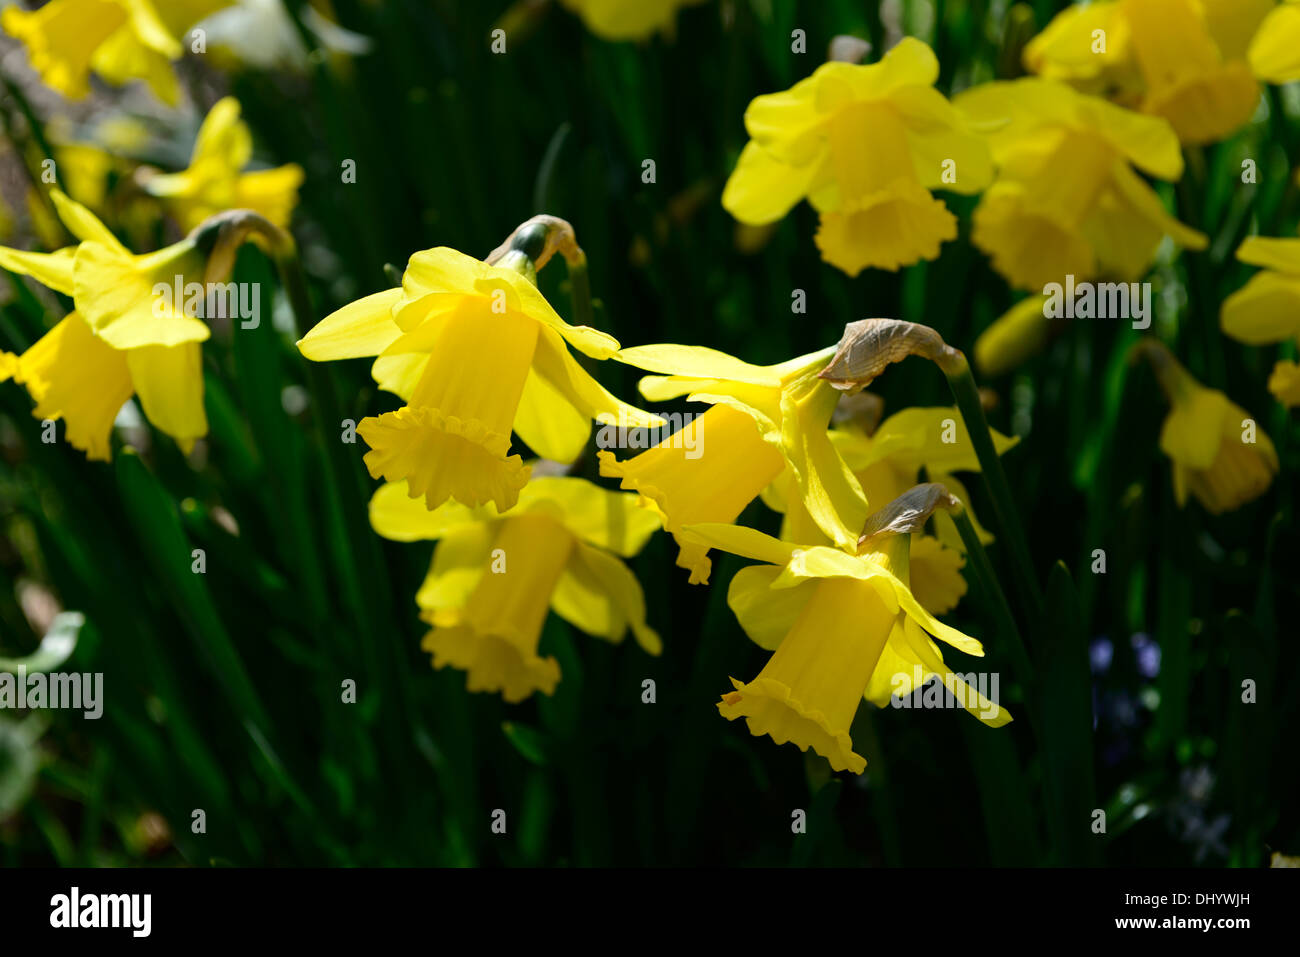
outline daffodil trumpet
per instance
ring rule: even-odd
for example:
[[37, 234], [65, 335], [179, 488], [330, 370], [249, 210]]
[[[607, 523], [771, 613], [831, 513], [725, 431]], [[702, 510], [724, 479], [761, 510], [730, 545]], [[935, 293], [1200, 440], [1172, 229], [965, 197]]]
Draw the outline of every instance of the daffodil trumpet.
[[848, 324], [834, 357], [818, 375], [837, 389], [852, 394], [867, 386], [889, 365], [913, 355], [933, 361], [945, 375], [971, 439], [990, 496], [999, 530], [1008, 545], [1016, 571], [1017, 584], [1032, 620], [1038, 621], [1043, 605], [1042, 595], [1013, 496], [988, 424], [979, 392], [964, 353], [946, 344], [937, 331], [922, 325], [889, 319], [868, 319]]
[[855, 554], [836, 547], [789, 543], [737, 525], [688, 525], [682, 532], [689, 539], [765, 563], [743, 569], [732, 580], [727, 600], [750, 639], [774, 653], [755, 679], [747, 682], [732, 679], [733, 689], [718, 702], [719, 712], [730, 721], [744, 717], [751, 734], [817, 752], [837, 771], [864, 772], [867, 761], [853, 750], [850, 728], [863, 697], [882, 708], [894, 697], [906, 697], [936, 676], [962, 707], [988, 726], [999, 727], [1012, 719], [998, 702], [990, 701], [945, 665], [934, 638], [977, 657], [984, 653], [979, 641], [940, 622], [917, 601], [909, 587], [909, 543], [936, 509], [961, 507], [942, 486], [932, 483], [916, 487], [867, 518]]

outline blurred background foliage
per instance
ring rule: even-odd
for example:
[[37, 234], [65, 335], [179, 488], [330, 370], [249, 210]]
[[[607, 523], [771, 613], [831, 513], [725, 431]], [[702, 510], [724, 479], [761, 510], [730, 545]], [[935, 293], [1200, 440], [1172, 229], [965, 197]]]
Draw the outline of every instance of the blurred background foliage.
[[[1293, 88], [1269, 88], [1257, 119], [1229, 140], [1197, 153], [1170, 203], [1214, 240], [1206, 253], [1162, 256], [1154, 270], [1157, 332], [1201, 379], [1257, 415], [1278, 446], [1283, 469], [1265, 497], [1223, 518], [1176, 506], [1157, 436], [1167, 407], [1148, 370], [1125, 361], [1135, 333], [1126, 322], [1076, 321], [1015, 374], [985, 381], [992, 425], [1023, 440], [1005, 459], [1051, 610], [1040, 636], [1041, 739], [1024, 719], [996, 732], [952, 711], [861, 709], [852, 736], [870, 765], [858, 779], [722, 720], [714, 707], [728, 676], [755, 675], [763, 660], [726, 607], [726, 585], [743, 561], [717, 553], [711, 587], [689, 586], [663, 534], [634, 562], [666, 651], [660, 659], [586, 638], [551, 616], [541, 646], [564, 670], [556, 695], [515, 705], [465, 691], [462, 671], [430, 669], [413, 600], [433, 546], [385, 543], [367, 529], [363, 445], [340, 446], [336, 422], [394, 408], [360, 362], [307, 369], [283, 301], [257, 330], [218, 328], [204, 353], [210, 435], [188, 460], [143, 420], [120, 422], [113, 464], [91, 463], [66, 444], [44, 445], [27, 395], [11, 383], [0, 387], [0, 657], [32, 654], [60, 609], [86, 616], [65, 669], [105, 673], [105, 714], [98, 722], [68, 712], [0, 713], [0, 859], [6, 864], [636, 865], [641, 864], [1263, 864], [1272, 850], [1300, 853], [1300, 781], [1294, 759], [1297, 652], [1287, 614], [1300, 600], [1295, 512], [1296, 424], [1264, 389], [1274, 350], [1241, 347], [1218, 332], [1218, 304], [1250, 274], [1231, 257], [1244, 234], [1294, 235], [1298, 99]], [[239, 98], [263, 163], [301, 163], [307, 175], [294, 221], [317, 316], [391, 284], [383, 268], [436, 244], [483, 256], [536, 211], [566, 217], [588, 254], [599, 325], [628, 345], [664, 341], [707, 345], [767, 364], [834, 343], [848, 321], [880, 315], [930, 324], [963, 350], [1016, 298], [967, 240], [973, 197], [944, 196], [963, 228], [935, 262], [851, 279], [819, 260], [806, 204], [770, 230], [738, 228], [718, 199], [745, 138], [742, 116], [750, 99], [808, 76], [838, 33], [869, 39], [877, 55], [905, 32], [935, 46], [944, 92], [1020, 73], [1018, 49], [1066, 3], [938, 0], [713, 0], [681, 10], [672, 34], [636, 44], [602, 41], [559, 3], [331, 0], [331, 16], [372, 44], [364, 56], [312, 51], [295, 71], [190, 55], [179, 65], [190, 103], [170, 112], [141, 92], [112, 90], [71, 105], [36, 84], [17, 45], [4, 37], [5, 197], [16, 210], [41, 154], [37, 131], [81, 142], [127, 114], [147, 124], [123, 160], [182, 168], [201, 116], [225, 92]], [[0, 346], [21, 351], [59, 318], [67, 304], [6, 273]], [[1013, 714], [1026, 711], [987, 597], [974, 586], [948, 621], [983, 640]], [[877, 382], [888, 411], [952, 402], [938, 370], [914, 359]], [[109, 217], [143, 251], [179, 235], [174, 224]], [[636, 371], [602, 362], [592, 372], [620, 396], [635, 399]], [[235, 278], [278, 290], [270, 265], [250, 246]], [[562, 268], [541, 273], [542, 290], [568, 316]], [[740, 522], [775, 532], [776, 516], [755, 503]], [[129, 176], [111, 172], [102, 209], [129, 191]], [[326, 461], [343, 448], [351, 481], [335, 482]], [[1239, 705], [1242, 679], [1258, 681], [1258, 705]], [[1244, 156], [1258, 160], [1258, 184], [1240, 184]], [[791, 812], [808, 810], [808, 834], [791, 834]], [[507, 53], [489, 51], [494, 27], [507, 29]], [[206, 550], [206, 575], [191, 574], [191, 549]], [[495, 808], [507, 810], [508, 834], [490, 832]], [[1107, 833], [1092, 834], [1092, 809], [1107, 811]], [[807, 54], [791, 53], [793, 29], [807, 32]], [[296, 25], [309, 19], [307, 3], [286, 3]], [[657, 682], [657, 704], [641, 703], [645, 678]], [[793, 290], [807, 292], [807, 313], [791, 313]], [[346, 679], [357, 682], [358, 704], [341, 703]], [[1095, 548], [1106, 550], [1106, 574], [1091, 573]], [[190, 831], [197, 808], [206, 811], [206, 834]], [[596, 478], [594, 452], [574, 472]]]

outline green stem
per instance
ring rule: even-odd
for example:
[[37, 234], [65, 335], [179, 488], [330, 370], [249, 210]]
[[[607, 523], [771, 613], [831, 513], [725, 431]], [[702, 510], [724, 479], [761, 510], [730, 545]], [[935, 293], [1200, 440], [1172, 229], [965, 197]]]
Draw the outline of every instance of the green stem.
[[594, 326], [594, 313], [586, 254], [580, 251], [575, 256], [565, 259], [570, 285], [570, 295], [573, 312], [573, 324], [580, 326]]
[[1020, 679], [1028, 687], [1032, 686], [1033, 666], [1005, 593], [998, 581], [991, 562], [966, 509], [962, 508], [951, 513], [972, 565], [978, 584], [992, 601], [999, 628], [1008, 634], [1012, 643], [1009, 650]]
[[992, 439], [978, 391], [965, 356], [961, 351], [948, 347], [937, 360], [946, 377], [973, 444], [991, 500], [997, 525], [1010, 553], [1018, 588], [1033, 621], [1039, 621], [1043, 607], [1043, 599], [1040, 585], [1034, 573], [1032, 560], [1023, 528], [1018, 517], [1018, 509]]

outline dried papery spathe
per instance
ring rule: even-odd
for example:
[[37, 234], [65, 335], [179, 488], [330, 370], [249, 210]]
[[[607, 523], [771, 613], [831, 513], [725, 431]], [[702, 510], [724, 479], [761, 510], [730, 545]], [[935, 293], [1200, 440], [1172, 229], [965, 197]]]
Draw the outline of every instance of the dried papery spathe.
[[911, 356], [921, 356], [942, 365], [945, 360], [960, 353], [948, 346], [933, 328], [897, 319], [871, 318], [847, 324], [835, 355], [819, 375], [837, 389], [852, 393], [860, 390], [871, 383], [889, 365]]
[[858, 542], [859, 553], [881, 536], [909, 534], [922, 530], [932, 514], [939, 509], [954, 511], [962, 508], [962, 503], [940, 483], [924, 483], [914, 487], [871, 515], [865, 524]]

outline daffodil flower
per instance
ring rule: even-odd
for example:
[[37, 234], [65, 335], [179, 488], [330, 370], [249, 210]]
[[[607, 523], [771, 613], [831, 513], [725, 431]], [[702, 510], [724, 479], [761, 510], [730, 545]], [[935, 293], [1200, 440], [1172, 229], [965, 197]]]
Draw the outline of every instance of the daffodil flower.
[[[1300, 3], [1290, 0], [1277, 5], [1263, 0], [1253, 0], [1254, 5], [1268, 8], [1249, 46], [1248, 58], [1255, 75], [1262, 80], [1276, 85], [1300, 80]], [[1229, 0], [1219, 0], [1220, 5], [1225, 4]]]
[[745, 124], [750, 137], [724, 190], [723, 206], [740, 221], [757, 226], [781, 219], [804, 197], [822, 214], [816, 241], [825, 260], [853, 276], [868, 266], [892, 270], [937, 256], [942, 242], [956, 238], [956, 219], [930, 191], [941, 188], [964, 194], [976, 194], [991, 181], [993, 172], [988, 147], [963, 116], [933, 86], [938, 76], [938, 62], [930, 48], [915, 38], [905, 38], [874, 65], [828, 62], [786, 92], [755, 97], [745, 113]]
[[[847, 425], [830, 430], [831, 443], [854, 475], [869, 503], [893, 502], [916, 485], [923, 468], [929, 480], [944, 486], [964, 507], [981, 542], [988, 545], [994, 538], [980, 525], [970, 505], [970, 494], [952, 472], [981, 470], [963, 418], [955, 407], [911, 407], [887, 417], [871, 435]], [[911, 556], [912, 588], [924, 607], [934, 614], [944, 614], [953, 609], [968, 589], [961, 571], [966, 549], [950, 515], [941, 510], [933, 515], [937, 537], [917, 532], [913, 537]], [[829, 543], [808, 520], [799, 498], [789, 495], [789, 481], [784, 477], [764, 491], [764, 501], [775, 510], [786, 513], [780, 537], [792, 541]], [[1000, 455], [1016, 445], [1018, 440], [990, 429], [996, 451]]]
[[437, 669], [450, 665], [467, 672], [468, 690], [498, 692], [509, 702], [520, 701], [537, 691], [552, 695], [561, 674], [555, 659], [539, 655], [539, 641], [548, 608], [586, 634], [619, 643], [630, 629], [637, 643], [652, 656], [661, 653], [660, 637], [646, 622], [645, 598], [636, 577], [619, 558], [635, 556], [659, 525], [653, 515], [637, 507], [634, 495], [604, 490], [578, 477], [537, 477], [522, 488], [517, 504], [504, 516], [491, 504], [472, 509], [451, 501], [430, 512], [400, 484], [385, 484], [375, 492], [370, 505], [371, 524], [379, 534], [396, 541], [439, 540], [429, 572], [416, 597], [422, 619], [433, 627], [422, 642]]
[[588, 30], [605, 40], [616, 41], [643, 40], [658, 32], [671, 33], [679, 8], [704, 2], [701, 0], [562, 0], [564, 5], [580, 16]]
[[1274, 446], [1252, 417], [1220, 391], [1207, 388], [1196, 381], [1161, 343], [1145, 339], [1137, 347], [1149, 360], [1171, 407], [1160, 434], [1159, 447], [1172, 461], [1175, 498], [1180, 507], [1185, 504], [1189, 490], [1209, 513], [1216, 514], [1232, 511], [1264, 494], [1280, 466]]
[[184, 229], [189, 230], [213, 215], [231, 209], [250, 209], [280, 228], [286, 228], [298, 198], [297, 192], [303, 180], [303, 169], [296, 164], [288, 164], [272, 169], [243, 172], [252, 156], [252, 140], [248, 127], [240, 118], [240, 103], [232, 97], [225, 97], [214, 105], [199, 129], [189, 166], [183, 172], [142, 177], [142, 185], [147, 192], [162, 199]]
[[[1249, 237], [1241, 245], [1235, 254], [1240, 261], [1263, 267], [1245, 286], [1225, 299], [1221, 308], [1221, 327], [1225, 334], [1248, 345], [1263, 345], [1289, 340], [1300, 342], [1300, 239]], [[1282, 360], [1276, 364], [1268, 384], [1271, 393], [1281, 402], [1289, 407], [1300, 405], [1300, 370], [1294, 361]]]
[[364, 460], [373, 477], [405, 483], [409, 494], [435, 509], [450, 498], [471, 507], [491, 501], [503, 512], [514, 504], [530, 473], [519, 455], [509, 455], [512, 428], [541, 457], [571, 463], [586, 445], [593, 418], [604, 413], [639, 427], [658, 427], [662, 420], [619, 401], [591, 377], [568, 351], [569, 345], [593, 359], [611, 358], [619, 351], [618, 342], [600, 330], [564, 323], [532, 282], [515, 269], [489, 265], [444, 246], [412, 255], [401, 287], [367, 296], [326, 317], [297, 344], [304, 357], [316, 361], [377, 356], [371, 372], [381, 388], [402, 397], [407, 404], [396, 411], [361, 420], [356, 431], [371, 447]]
[[174, 106], [179, 98], [179, 87], [170, 63], [184, 54], [183, 40], [192, 26], [212, 13], [232, 4], [235, 0], [53, 0], [31, 13], [11, 4], [0, 13], [0, 27], [27, 46], [29, 61], [44, 83], [69, 99], [82, 99], [90, 93], [89, 78], [92, 71], [111, 84], [120, 85], [142, 78], [162, 101]]
[[[686, 538], [767, 564], [745, 568], [732, 579], [727, 601], [751, 640], [774, 653], [755, 679], [745, 683], [732, 678], [733, 691], [723, 695], [717, 708], [729, 720], [745, 717], [750, 733], [817, 752], [836, 770], [862, 774], [867, 761], [854, 752], [849, 729], [863, 697], [882, 708], [893, 695], [906, 696], [936, 675], [961, 705], [986, 724], [996, 727], [1011, 721], [1011, 715], [950, 671], [931, 636], [971, 655], [983, 656], [980, 642], [942, 623], [924, 608], [909, 586], [910, 527], [883, 531], [867, 538], [859, 555], [826, 546], [793, 544], [739, 526], [703, 524], [684, 529]], [[901, 508], [917, 510], [916, 502], [938, 486], [921, 486], [902, 501]], [[891, 503], [882, 513], [897, 512], [900, 503]], [[929, 514], [923, 504], [916, 517]]]
[[601, 475], [621, 479], [621, 487], [639, 492], [645, 505], [658, 515], [679, 544], [678, 566], [691, 570], [691, 583], [707, 582], [711, 566], [707, 548], [681, 537], [681, 528], [688, 523], [729, 523], [770, 484], [788, 469], [812, 518], [832, 541], [842, 547], [853, 547], [866, 512], [866, 502], [855, 478], [834, 450], [826, 431], [840, 393], [817, 375], [835, 353], [834, 347], [771, 366], [755, 366], [708, 348], [663, 344], [623, 349], [616, 358], [641, 369], [671, 374], [641, 379], [641, 395], [654, 402], [685, 395], [689, 400], [710, 403], [713, 407], [685, 427], [691, 431], [684, 437], [673, 435], [646, 451], [620, 463], [611, 451], [598, 452]]
[[[1195, 145], [1215, 142], [1226, 137], [1250, 120], [1261, 94], [1251, 67], [1256, 56], [1250, 43], [1274, 5], [1274, 0], [1109, 0], [1070, 7], [1061, 13], [1026, 47], [1024, 59], [1028, 69], [1047, 78], [1068, 81], [1086, 92], [1110, 96], [1143, 112], [1168, 119], [1182, 143]], [[1255, 72], [1266, 72], [1263, 53]]]
[[36, 417], [67, 420], [68, 441], [94, 459], [108, 460], [112, 422], [125, 401], [136, 394], [149, 421], [173, 438], [186, 454], [206, 432], [200, 343], [211, 335], [206, 323], [184, 312], [184, 303], [155, 295], [155, 286], [162, 284], [170, 288], [203, 278], [205, 258], [192, 236], [147, 256], [132, 254], [90, 211], [57, 191], [51, 192], [58, 214], [80, 244], [47, 254], [0, 248], [0, 267], [24, 275], [74, 299], [75, 310], [21, 356], [10, 362], [10, 374], [27, 388], [37, 403]]
[[1157, 194], [1135, 173], [1130, 163], [1157, 177], [1172, 181], [1180, 178], [1184, 169], [1178, 139], [1166, 120], [1129, 111], [1051, 80], [1027, 78], [1015, 81], [984, 84], [957, 96], [956, 105], [984, 125], [999, 171], [998, 179], [985, 193], [974, 215], [972, 241], [991, 256], [995, 268], [1015, 287], [1041, 293], [1047, 283], [1062, 282], [1067, 274], [1084, 281], [1102, 273], [1126, 281], [1137, 280], [1150, 266], [1162, 236], [1169, 235], [1177, 244], [1196, 251], [1208, 245], [1206, 237], [1169, 216]]

